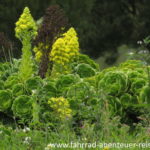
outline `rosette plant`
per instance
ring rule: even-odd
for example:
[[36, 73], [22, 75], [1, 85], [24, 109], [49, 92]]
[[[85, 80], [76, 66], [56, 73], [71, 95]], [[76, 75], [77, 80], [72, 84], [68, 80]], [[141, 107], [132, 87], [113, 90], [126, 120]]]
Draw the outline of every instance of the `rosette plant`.
[[69, 74], [65, 75], [60, 75], [56, 81], [56, 86], [59, 92], [61, 92], [65, 91], [71, 86], [74, 84], [75, 84], [80, 81], [80, 77], [77, 75], [72, 74]]
[[90, 65], [91, 67], [97, 71], [100, 71], [100, 67], [99, 64], [98, 64], [88, 56], [80, 53], [80, 54], [77, 55], [77, 57], [75, 57], [74, 62], [70, 65], [72, 65], [74, 71], [74, 67], [78, 66], [77, 65], [82, 63]]
[[14, 75], [9, 76], [5, 82], [4, 85], [5, 88], [12, 89], [14, 85], [19, 83], [20, 81], [21, 83], [19, 76], [16, 74], [12, 74]]
[[142, 90], [141, 90], [139, 99], [140, 103], [144, 103], [149, 105], [150, 103], [150, 86], [145, 86], [145, 88], [144, 86]]
[[111, 72], [107, 72], [104, 76], [99, 82], [99, 90], [104, 92], [109, 95], [116, 96], [117, 96], [123, 93], [127, 90], [128, 83], [128, 79], [126, 75], [123, 72], [119, 71], [109, 71]]
[[75, 68], [75, 72], [82, 78], [94, 76], [96, 73], [96, 72], [90, 65], [82, 63], [82, 64], [77, 65]]
[[43, 82], [42, 79], [38, 76], [34, 76], [36, 77], [32, 77], [28, 79], [25, 83], [27, 90], [32, 90], [30, 91], [39, 89], [43, 86]]
[[16, 117], [18, 117], [22, 119], [30, 119], [32, 116], [32, 110], [33, 106], [32, 108], [33, 101], [32, 97], [30, 97], [26, 95], [22, 95], [18, 97], [14, 100], [12, 107], [13, 113]]
[[88, 99], [94, 96], [95, 95], [95, 91], [94, 89], [89, 83], [80, 81], [81, 82], [78, 82], [75, 84], [69, 87], [69, 88], [67, 92], [67, 97], [70, 98], [77, 99], [81, 99], [83, 101], [84, 99]]
[[33, 73], [33, 71], [32, 64], [33, 66], [32, 58], [31, 47], [31, 43], [32, 39], [34, 39], [37, 34], [37, 27], [35, 22], [30, 13], [30, 11], [28, 7], [25, 7], [23, 12], [19, 19], [16, 23], [16, 29], [15, 27], [16, 36], [22, 43], [22, 58], [19, 70], [19, 74], [21, 78], [23, 81], [31, 77]]
[[12, 92], [13, 96], [17, 97], [18, 96], [26, 94], [25, 93], [25, 89], [24, 84], [20, 83], [16, 84], [12, 87]]

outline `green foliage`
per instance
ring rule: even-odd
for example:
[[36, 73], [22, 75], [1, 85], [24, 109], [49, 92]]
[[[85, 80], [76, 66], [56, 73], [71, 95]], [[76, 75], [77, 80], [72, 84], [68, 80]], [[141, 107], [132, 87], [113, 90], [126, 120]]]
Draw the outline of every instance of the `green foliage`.
[[12, 94], [10, 90], [0, 90], [0, 111], [5, 111], [9, 109], [11, 107], [12, 103]]
[[110, 95], [117, 96], [123, 93], [127, 90], [127, 86], [128, 82], [127, 77], [124, 73], [120, 71], [113, 72], [109, 71], [111, 72], [107, 72], [104, 76], [99, 82], [99, 90], [101, 90], [107, 94]]
[[79, 73], [79, 75], [81, 78], [94, 76], [96, 73], [95, 71], [90, 65], [82, 63], [83, 64], [78, 64], [75, 69], [75, 71], [78, 75]]
[[0, 81], [0, 90], [3, 90], [4, 88], [4, 83], [1, 79]]
[[32, 60], [31, 45], [31, 41], [37, 34], [37, 28], [33, 18], [32, 17], [28, 8], [29, 7], [25, 7], [25, 8], [17, 23], [16, 24], [15, 33], [16, 31], [16, 36], [22, 43], [22, 58], [19, 70], [19, 74], [20, 78], [24, 81], [31, 77], [33, 74], [33, 67], [32, 69], [33, 64]]
[[76, 83], [80, 81], [80, 80], [79, 76], [71, 74], [66, 74], [68, 75], [60, 75], [57, 80], [56, 82], [56, 86], [60, 93], [61, 92], [62, 92], [66, 90], [71, 86]]
[[92, 60], [89, 56], [83, 54], [79, 54], [77, 58], [76, 57], [74, 61], [76, 62], [74, 64], [73, 62], [73, 67], [75, 67], [77, 65], [82, 63], [90, 65], [92, 68], [98, 71], [100, 70], [98, 69], [100, 69], [98, 64], [94, 62], [96, 61]]
[[146, 81], [144, 79], [136, 78], [136, 81], [135, 79], [133, 83], [132, 81], [131, 88], [131, 92], [136, 95], [140, 95], [139, 94], [142, 88], [146, 85]]
[[143, 87], [140, 93], [140, 95], [139, 99], [140, 103], [143, 103], [150, 104], [150, 87], [148, 86], [144, 86], [146, 87]]
[[24, 81], [28, 79], [33, 76], [33, 63], [31, 49], [30, 36], [29, 38], [27, 34], [27, 38], [26, 36], [23, 42], [22, 41], [23, 46], [22, 51], [22, 58], [19, 70], [19, 75], [23, 82]]
[[120, 102], [121, 100], [122, 105], [127, 105], [133, 103], [132, 98], [132, 96], [130, 94], [127, 93], [123, 94], [120, 98]]
[[39, 94], [38, 96], [41, 97], [42, 100], [44, 100], [44, 102], [48, 102], [46, 100], [51, 97], [55, 97], [57, 94], [57, 89], [55, 83], [56, 82], [51, 81], [47, 80], [49, 81], [45, 81], [45, 83], [41, 89], [40, 87]]
[[[19, 136], [18, 140], [22, 145], [26, 144], [26, 146], [20, 149], [44, 149], [49, 141], [52, 142], [57, 138], [57, 143], [63, 139], [69, 142], [68, 135], [66, 138], [66, 133], [70, 136], [69, 130], [72, 134], [73, 132], [71, 139], [76, 136], [76, 140], [82, 141], [82, 137], [87, 138], [86, 142], [98, 141], [97, 139], [104, 141], [109, 140], [111, 142], [115, 140], [119, 140], [126, 141], [127, 135], [139, 136], [136, 131], [136, 123], [140, 123], [147, 128], [149, 125], [150, 112], [149, 108], [150, 104], [149, 66], [140, 61], [134, 60], [130, 60], [118, 66], [105, 69], [100, 72], [97, 64], [87, 56], [80, 54], [76, 58], [79, 49], [78, 40], [75, 31], [71, 28], [69, 32], [65, 33], [62, 37], [57, 36], [55, 29], [59, 29], [57, 33], [61, 33], [60, 28], [61, 24], [58, 23], [56, 28], [55, 24], [58, 20], [65, 25], [65, 21], [61, 15], [58, 6], [55, 6], [48, 9], [47, 13], [49, 13], [47, 20], [52, 17], [53, 23], [46, 26], [48, 30], [42, 28], [38, 41], [45, 41], [44, 46], [47, 46], [47, 42], [51, 41], [47, 50], [46, 57], [41, 56], [43, 62], [40, 66], [40, 70], [39, 74], [42, 78], [36, 75], [39, 64], [32, 63], [31, 46], [31, 41], [36, 34], [36, 28], [35, 23], [27, 7], [16, 25], [16, 37], [20, 39], [23, 45], [23, 55], [21, 60], [13, 60], [9, 63], [0, 63], [0, 136], [0, 142], [4, 139], [9, 143], [13, 144], [13, 137], [10, 138], [12, 131], [15, 136]], [[18, 135], [19, 129], [26, 126], [30, 127], [33, 132], [37, 129], [38, 133], [35, 137], [41, 136], [41, 139], [46, 138], [41, 142], [45, 142], [42, 147], [36, 147], [38, 142], [22, 140], [28, 135], [24, 133], [31, 131], [28, 128], [28, 131], [22, 132]], [[47, 78], [41, 79], [45, 77], [45, 72], [48, 68], [51, 72], [50, 66], [45, 66], [51, 60], [47, 57], [50, 56], [55, 65], [57, 64], [66, 66], [67, 72], [63, 72], [59, 66], [53, 75], [48, 74]], [[13, 127], [13, 129], [5, 129], [1, 124]], [[48, 38], [47, 31], [54, 34]], [[125, 128], [123, 124], [131, 125], [130, 131], [128, 126]], [[139, 142], [146, 137], [140, 134], [141, 136]], [[54, 17], [52, 11], [58, 14]], [[19, 145], [17, 142], [14, 149]], [[145, 129], [142, 128], [142, 134]], [[42, 55], [46, 52], [42, 51]], [[33, 134], [29, 136], [33, 138]], [[122, 138], [123, 134], [126, 137]], [[53, 42], [56, 43], [52, 46]], [[48, 29], [53, 29], [52, 31]], [[52, 52], [50, 52], [52, 47]], [[24, 141], [29, 143], [24, 143]]]
[[92, 97], [92, 95], [96, 94], [95, 93], [94, 88], [92, 86], [91, 87], [89, 83], [85, 82], [81, 82], [83, 81], [79, 82], [75, 84], [70, 87], [69, 88], [67, 92], [67, 97], [72, 98], [84, 100], [84, 99]]
[[5, 88], [9, 88], [9, 89], [13, 87], [14, 85], [19, 83], [20, 81], [20, 80], [17, 74], [15, 74], [13, 75], [8, 77], [4, 84]]
[[19, 83], [17, 84], [15, 84], [12, 88], [12, 92], [14, 97], [21, 96], [19, 95], [24, 95], [25, 93], [25, 88], [23, 84]]
[[43, 86], [43, 82], [41, 78], [38, 76], [34, 76], [36, 77], [29, 78], [26, 82], [25, 84], [27, 89], [30, 90], [35, 90], [41, 88]]
[[32, 105], [33, 101], [32, 97], [30, 97], [26, 95], [22, 95], [18, 97], [14, 100], [12, 107], [13, 113], [16, 117], [19, 117], [23, 119], [25, 118], [26, 119], [30, 119], [32, 116]]

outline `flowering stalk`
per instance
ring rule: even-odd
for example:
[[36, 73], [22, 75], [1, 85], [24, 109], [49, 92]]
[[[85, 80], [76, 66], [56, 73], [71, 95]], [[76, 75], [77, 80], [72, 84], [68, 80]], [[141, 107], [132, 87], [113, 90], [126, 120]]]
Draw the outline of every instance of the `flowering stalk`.
[[19, 70], [19, 75], [20, 77], [23, 81], [26, 80], [32, 76], [33, 72], [32, 65], [33, 65], [32, 60], [31, 45], [31, 41], [37, 34], [37, 27], [34, 20], [31, 15], [29, 10], [26, 6], [23, 12], [23, 13], [16, 24], [15, 33], [16, 31], [16, 36], [22, 43], [22, 59], [21, 64]]
[[52, 47], [52, 50], [49, 56], [50, 58], [54, 63], [53, 71], [54, 73], [54, 69], [57, 73], [64, 73], [69, 71], [70, 70], [69, 65], [72, 61], [79, 53], [79, 44], [77, 34], [74, 28], [70, 28], [67, 32], [62, 35], [62, 37], [58, 38], [55, 42]]

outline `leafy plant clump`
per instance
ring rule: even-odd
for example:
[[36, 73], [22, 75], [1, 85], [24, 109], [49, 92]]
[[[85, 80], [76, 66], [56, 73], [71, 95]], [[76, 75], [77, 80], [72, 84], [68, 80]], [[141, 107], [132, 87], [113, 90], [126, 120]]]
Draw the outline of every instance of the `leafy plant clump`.
[[[130, 140], [132, 136], [138, 141], [143, 141], [147, 136], [147, 128], [149, 125], [150, 107], [150, 80], [149, 72], [150, 66], [139, 60], [129, 60], [117, 66], [100, 70], [99, 65], [94, 62], [90, 57], [80, 53], [80, 49], [76, 30], [72, 27], [64, 31], [61, 27], [66, 27], [67, 21], [61, 13], [63, 11], [57, 6], [48, 8], [47, 13], [44, 17], [43, 24], [38, 29], [27, 7], [24, 10], [19, 20], [16, 24], [16, 37], [21, 41], [23, 46], [21, 59], [12, 59], [12, 62], [8, 62], [0, 63], [0, 139], [3, 138], [8, 142], [14, 143], [14, 150], [20, 144], [21, 148], [26, 149], [38, 149], [49, 148], [48, 142], [66, 142], [74, 140], [88, 143], [100, 140], [101, 141], [121, 141]], [[36, 43], [34, 48], [32, 48], [32, 41], [36, 36]], [[1, 149], [7, 149], [5, 143]], [[15, 143], [14, 136], [20, 143]], [[35, 56], [32, 56], [32, 49], [35, 53]], [[37, 144], [40, 139], [42, 144]], [[26, 136], [31, 138], [25, 138]]]

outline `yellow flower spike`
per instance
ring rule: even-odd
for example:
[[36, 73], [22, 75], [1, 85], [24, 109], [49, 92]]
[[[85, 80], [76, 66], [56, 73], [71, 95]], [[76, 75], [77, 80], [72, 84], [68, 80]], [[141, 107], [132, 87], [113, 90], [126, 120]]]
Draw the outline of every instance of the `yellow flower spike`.
[[[52, 47], [52, 52], [51, 50], [50, 57], [52, 61], [54, 61], [55, 64], [63, 65], [63, 69], [64, 68], [68, 69], [69, 68], [68, 65], [72, 60], [74, 56], [78, 53], [79, 49], [79, 44], [76, 31], [75, 32], [74, 28], [70, 28], [67, 32], [63, 34], [63, 37], [58, 38], [55, 42]], [[64, 72], [66, 71], [68, 70], [64, 70]], [[71, 56], [70, 54], [71, 52]]]
[[19, 19], [16, 23], [16, 27], [15, 29], [16, 33], [16, 37], [21, 40], [25, 35], [26, 34], [30, 34], [32, 39], [33, 38], [37, 35], [37, 27], [35, 22], [30, 13], [30, 11], [28, 7], [25, 7], [25, 8], [22, 15], [21, 15]]

